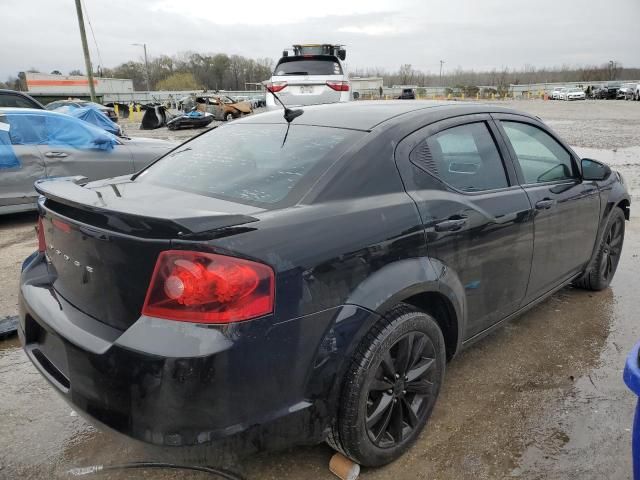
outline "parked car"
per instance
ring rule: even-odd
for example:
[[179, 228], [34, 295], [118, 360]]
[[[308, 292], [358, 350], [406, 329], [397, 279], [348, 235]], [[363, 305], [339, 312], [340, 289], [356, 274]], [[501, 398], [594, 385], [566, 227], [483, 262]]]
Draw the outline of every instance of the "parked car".
[[37, 195], [33, 185], [36, 180], [49, 177], [80, 176], [93, 180], [125, 174], [131, 174], [141, 169], [174, 147], [173, 143], [155, 139], [117, 137], [80, 119], [59, 113], [46, 110], [0, 108], [0, 215], [36, 209]]
[[562, 98], [567, 101], [578, 100], [585, 100], [586, 96], [585, 92], [579, 87], [574, 87], [568, 88], [562, 93]]
[[17, 91], [4, 89], [0, 89], [0, 108], [5, 107], [25, 108], [44, 109], [45, 107], [39, 102], [29, 95], [25, 93]]
[[410, 100], [414, 100], [415, 98], [415, 91], [411, 88], [406, 88], [402, 89], [402, 92], [398, 98], [399, 99], [405, 100], [409, 99]]
[[617, 93], [616, 98], [619, 99], [629, 100], [633, 100], [635, 95], [638, 84], [634, 83], [623, 83]]
[[602, 99], [617, 99], [618, 90], [620, 89], [621, 84], [617, 82], [612, 82], [600, 87], [594, 94], [595, 98]]
[[184, 110], [187, 111], [193, 108], [203, 112], [207, 112], [213, 114], [215, 120], [224, 121], [228, 121], [239, 118], [244, 115], [248, 115], [254, 112], [250, 102], [246, 101], [238, 102], [232, 98], [225, 95], [216, 94], [214, 95], [206, 95], [195, 97], [190, 101], [182, 103]]
[[446, 365], [459, 351], [568, 284], [591, 290], [605, 289], [613, 279], [621, 252], [631, 201], [621, 175], [600, 162], [581, 158], [537, 117], [497, 106], [410, 101], [364, 102], [308, 107], [288, 124], [279, 110], [245, 118], [195, 137], [138, 174], [79, 185], [55, 180], [39, 183], [38, 251], [25, 262], [20, 283], [20, 337], [28, 358], [73, 407], [101, 423], [146, 442], [175, 446], [196, 445], [235, 435], [234, 443], [263, 449], [325, 440], [363, 466], [378, 466], [397, 459], [414, 443], [432, 412], [444, 379]]
[[[343, 59], [339, 58], [340, 50], [336, 48], [327, 50], [322, 50], [315, 54], [303, 54], [288, 56], [284, 56], [278, 61], [271, 78], [264, 86], [267, 90], [277, 94], [285, 105], [307, 105], [346, 102], [353, 100], [348, 74]], [[274, 108], [279, 106], [271, 94], [266, 94], [266, 108]]]
[[552, 92], [551, 96], [552, 100], [560, 100], [562, 97], [563, 92], [567, 89], [564, 87], [556, 87]]
[[74, 108], [79, 108], [88, 107], [100, 110], [111, 120], [116, 123], [118, 122], [118, 116], [116, 113], [114, 108], [105, 106], [97, 103], [79, 99], [72, 99], [67, 100], [61, 100], [52, 102], [46, 105], [45, 109], [52, 111], [58, 111], [68, 109], [69, 107]]

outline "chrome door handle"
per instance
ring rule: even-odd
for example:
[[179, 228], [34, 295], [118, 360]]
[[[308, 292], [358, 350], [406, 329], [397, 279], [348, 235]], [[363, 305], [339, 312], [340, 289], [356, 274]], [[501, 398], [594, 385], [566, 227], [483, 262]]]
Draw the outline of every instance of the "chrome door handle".
[[535, 208], [539, 210], [545, 209], [549, 209], [556, 204], [556, 201], [551, 199], [544, 199], [539, 201], [535, 204]]
[[46, 154], [44, 155], [49, 158], [63, 158], [68, 157], [68, 154], [64, 152], [59, 152], [52, 151], [44, 153]]

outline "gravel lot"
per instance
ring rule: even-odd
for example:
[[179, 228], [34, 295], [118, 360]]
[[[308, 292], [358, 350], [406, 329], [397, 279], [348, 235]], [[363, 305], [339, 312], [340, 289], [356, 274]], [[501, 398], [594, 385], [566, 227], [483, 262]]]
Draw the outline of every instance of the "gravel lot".
[[[622, 260], [611, 288], [597, 293], [566, 289], [459, 355], [448, 367], [444, 388], [431, 421], [413, 449], [396, 463], [378, 470], [364, 470], [360, 478], [371, 480], [524, 478], [529, 479], [628, 479], [630, 475], [630, 431], [635, 399], [620, 379], [625, 355], [640, 336], [640, 323], [637, 318], [640, 302], [635, 286], [640, 275], [640, 229], [636, 207], [632, 207], [632, 221], [628, 223]], [[71, 478], [67, 471], [75, 467], [131, 461], [176, 459], [170, 455], [112, 433], [99, 431], [74, 413], [29, 363], [15, 338], [0, 341], [0, 479]], [[532, 101], [499, 102], [538, 115], [561, 134], [582, 155], [605, 160], [624, 173], [636, 200], [640, 195], [640, 103], [619, 101], [546, 102]], [[332, 451], [323, 445], [243, 458], [198, 458], [199, 462], [214, 464], [222, 463], [250, 479], [332, 479], [327, 467]], [[0, 281], [5, 287], [0, 294], [0, 317], [17, 314], [17, 281], [21, 260], [36, 248], [32, 214], [0, 217]], [[104, 472], [95, 478], [119, 479], [197, 479], [212, 478], [203, 474], [146, 470], [134, 472], [120, 471]], [[127, 124], [128, 134], [174, 139], [187, 138], [198, 131], [140, 131]]]

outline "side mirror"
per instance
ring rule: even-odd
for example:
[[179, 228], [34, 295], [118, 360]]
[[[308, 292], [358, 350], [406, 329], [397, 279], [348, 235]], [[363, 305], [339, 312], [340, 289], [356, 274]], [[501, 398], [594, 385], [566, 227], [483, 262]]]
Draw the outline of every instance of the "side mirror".
[[339, 49], [338, 52], [338, 58], [343, 61], [346, 59], [346, 50], [344, 49]]
[[582, 172], [582, 176], [583, 180], [592, 181], [599, 181], [606, 180], [610, 176], [612, 172], [610, 167], [605, 164], [592, 159], [585, 158], [581, 160]]
[[286, 50], [285, 49], [282, 53], [283, 58], [284, 57], [288, 57], [289, 52]]

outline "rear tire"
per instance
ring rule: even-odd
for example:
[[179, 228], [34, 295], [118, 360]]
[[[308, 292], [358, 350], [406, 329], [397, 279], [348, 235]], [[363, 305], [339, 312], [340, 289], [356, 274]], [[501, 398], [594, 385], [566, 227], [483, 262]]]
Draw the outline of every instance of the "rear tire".
[[624, 240], [625, 226], [625, 216], [621, 209], [616, 207], [612, 213], [606, 227], [600, 244], [595, 254], [596, 256], [592, 263], [591, 269], [583, 274], [580, 278], [574, 281], [574, 285], [580, 288], [589, 290], [598, 291], [607, 288], [611, 282], [618, 266]]
[[444, 376], [446, 360], [444, 337], [436, 321], [430, 316], [405, 304], [400, 304], [392, 309], [379, 324], [375, 325], [358, 346], [344, 380], [337, 420], [327, 441], [330, 445], [363, 466], [374, 467], [383, 465], [395, 460], [411, 447], [424, 427], [434, 407]]

